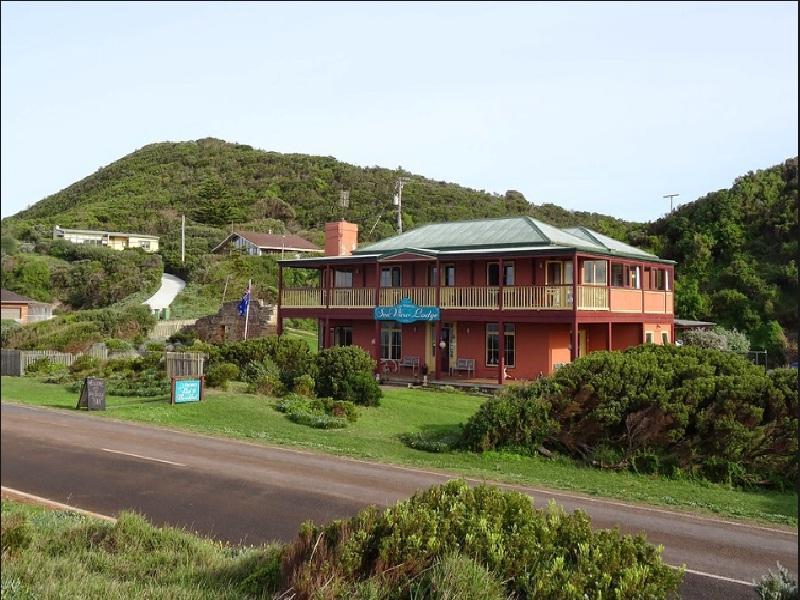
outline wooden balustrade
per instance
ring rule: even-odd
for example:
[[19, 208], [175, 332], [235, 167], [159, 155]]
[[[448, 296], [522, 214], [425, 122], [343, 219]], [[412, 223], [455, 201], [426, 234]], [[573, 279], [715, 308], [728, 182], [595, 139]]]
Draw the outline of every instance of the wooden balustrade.
[[324, 305], [323, 300], [323, 288], [285, 288], [282, 290], [281, 301], [281, 307], [292, 308], [321, 307]]
[[521, 309], [546, 310], [563, 310], [572, 308], [572, 286], [508, 286], [503, 288], [503, 308], [511, 310]]
[[[666, 291], [621, 289], [612, 288], [609, 298], [609, 287], [581, 285], [578, 289], [578, 310], [611, 310], [615, 312], [641, 312], [642, 294], [644, 305], [644, 313], [661, 314], [672, 314], [674, 301], [673, 292]], [[557, 286], [507, 286], [503, 288], [503, 310], [571, 310], [573, 306], [573, 289], [571, 285]], [[440, 307], [444, 309], [481, 309], [494, 310], [499, 308], [500, 287], [494, 286], [462, 286], [458, 287], [442, 286], [440, 290]], [[390, 306], [396, 304], [403, 298], [409, 298], [416, 304], [422, 306], [435, 306], [436, 291], [435, 287], [402, 287], [398, 288], [381, 288], [379, 296], [381, 306]], [[329, 306], [337, 308], [373, 308], [375, 304], [375, 288], [331, 288], [329, 292]], [[286, 288], [282, 290], [281, 305], [286, 308], [317, 308], [326, 306], [324, 289], [312, 288]]]
[[499, 287], [494, 287], [471, 286], [467, 287], [440, 287], [440, 308], [463, 309], [495, 309], [499, 308]]
[[368, 288], [333, 288], [329, 290], [330, 298], [329, 306], [339, 308], [371, 308], [375, 306], [374, 299], [374, 289]]
[[435, 306], [435, 287], [402, 287], [394, 288], [386, 287], [380, 289], [380, 306], [391, 306], [396, 304], [403, 298], [410, 298], [412, 302], [420, 306]]
[[607, 286], [578, 286], [578, 310], [609, 310], [609, 295]]

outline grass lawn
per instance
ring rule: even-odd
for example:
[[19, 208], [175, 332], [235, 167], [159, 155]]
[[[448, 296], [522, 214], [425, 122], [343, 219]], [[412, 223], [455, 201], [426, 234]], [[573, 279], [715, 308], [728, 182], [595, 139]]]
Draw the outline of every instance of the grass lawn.
[[318, 353], [318, 337], [316, 332], [286, 327], [283, 331], [287, 337], [301, 339], [305, 341], [309, 347], [310, 351], [313, 353]]
[[[91, 413], [99, 418], [108, 417], [190, 430], [269, 444], [298, 446], [332, 454], [444, 470], [477, 478], [545, 486], [553, 489], [572, 490], [588, 494], [713, 513], [728, 517], [792, 525], [797, 525], [797, 496], [794, 492], [742, 491], [711, 483], [667, 479], [630, 473], [616, 473], [581, 466], [568, 459], [549, 459], [496, 452], [480, 454], [461, 452], [435, 454], [406, 447], [399, 437], [410, 433], [439, 434], [456, 433], [460, 424], [476, 411], [483, 399], [466, 394], [387, 388], [380, 408], [361, 408], [361, 418], [344, 430], [317, 430], [290, 422], [284, 415], [274, 410], [272, 399], [238, 392], [209, 392], [206, 402], [172, 407], [164, 399], [143, 401], [135, 398], [108, 398], [106, 413]], [[2, 377], [2, 401], [74, 409], [78, 394], [65, 391], [63, 386], [43, 383], [29, 378]]]
[[23, 600], [101, 598], [109, 600], [126, 600], [132, 598], [163, 598], [201, 600], [251, 598], [271, 598], [276, 585], [280, 545], [242, 548], [229, 546], [172, 528], [156, 528], [137, 515], [123, 513], [115, 524], [70, 512], [58, 511], [2, 500], [3, 541], [2, 597]]

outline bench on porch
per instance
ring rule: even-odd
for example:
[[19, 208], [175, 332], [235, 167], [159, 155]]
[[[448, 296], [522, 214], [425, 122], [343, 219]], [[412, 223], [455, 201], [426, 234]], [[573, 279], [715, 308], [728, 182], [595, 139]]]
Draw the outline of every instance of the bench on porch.
[[412, 368], [412, 374], [415, 375], [419, 372], [420, 362], [420, 358], [417, 356], [407, 356], [403, 357], [399, 363], [399, 368]]
[[466, 371], [468, 376], [475, 376], [475, 359], [469, 358], [457, 358], [455, 364], [451, 366], [450, 371], [450, 375], [457, 374], [462, 371]]

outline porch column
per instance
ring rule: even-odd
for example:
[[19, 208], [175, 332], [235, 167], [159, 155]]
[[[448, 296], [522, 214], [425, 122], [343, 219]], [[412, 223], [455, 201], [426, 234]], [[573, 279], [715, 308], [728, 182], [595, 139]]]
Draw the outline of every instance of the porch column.
[[573, 315], [572, 321], [571, 352], [571, 361], [575, 361], [578, 357], [579, 349], [578, 318], [578, 286], [577, 284], [579, 276], [578, 265], [578, 256], [576, 251], [572, 258], [573, 271], [572, 275], [573, 281], [572, 285], [573, 289], [573, 305], [572, 309]]
[[[503, 309], [503, 301], [504, 279], [504, 262], [501, 257], [498, 262], [499, 276], [499, 281], [498, 304], [498, 309], [502, 311]], [[502, 337], [502, 331], [501, 334]]]
[[607, 343], [607, 350], [610, 351], [612, 350], [612, 322], [610, 321], [608, 322]]
[[645, 324], [643, 321], [641, 324], [641, 342], [639, 343], [644, 344], [645, 342]]
[[505, 351], [504, 334], [504, 321], [498, 323], [499, 333], [498, 342], [499, 340], [498, 374], [498, 383], [502, 385], [505, 381], [505, 356], [504, 349]]
[[[441, 284], [440, 260], [437, 258], [435, 262], [436, 281], [435, 284], [435, 306], [438, 307], [440, 306], [440, 282]], [[437, 349], [438, 347], [438, 334], [437, 332]], [[437, 327], [439, 326], [437, 322]]]
[[375, 306], [380, 306], [380, 265], [376, 260], [375, 267]]
[[[434, 373], [434, 377], [437, 381], [441, 379], [441, 349], [439, 345], [441, 338], [441, 320], [437, 320], [435, 324], [434, 354], [434, 360], [435, 366]], [[438, 294], [439, 290], [437, 284], [437, 306], [438, 304]], [[437, 270], [437, 281], [438, 279], [438, 268]]]
[[[324, 286], [325, 304], [326, 310], [330, 305], [330, 293], [331, 283], [330, 270], [330, 266], [326, 266], [324, 272]], [[327, 335], [327, 328], [326, 330], [326, 337]]]
[[326, 349], [330, 347], [329, 332], [329, 317], [326, 316], [324, 319], [323, 342], [323, 349]]
[[374, 341], [375, 341], [373, 353], [374, 355], [373, 357], [375, 361], [375, 374], [380, 373], [381, 344], [381, 322], [375, 319], [374, 324]]
[[277, 314], [276, 317], [277, 321], [276, 326], [276, 332], [278, 336], [283, 335], [283, 320], [281, 312], [281, 306], [283, 287], [283, 267], [279, 263], [278, 284], [278, 290], [276, 310]]

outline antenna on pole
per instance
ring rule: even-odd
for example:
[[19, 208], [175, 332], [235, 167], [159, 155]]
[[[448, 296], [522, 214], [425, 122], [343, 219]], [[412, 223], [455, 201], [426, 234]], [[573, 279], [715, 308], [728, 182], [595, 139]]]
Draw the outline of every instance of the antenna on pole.
[[398, 233], [402, 233], [402, 192], [404, 184], [411, 180], [407, 177], [398, 177], [395, 186], [395, 192], [393, 204], [397, 207], [397, 221]]
[[664, 199], [669, 198], [670, 202], [670, 213], [674, 211], [673, 205], [673, 201], [674, 197], [676, 197], [680, 195], [681, 194], [675, 193], [671, 193], [673, 194], [667, 194], [663, 196]]

